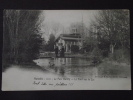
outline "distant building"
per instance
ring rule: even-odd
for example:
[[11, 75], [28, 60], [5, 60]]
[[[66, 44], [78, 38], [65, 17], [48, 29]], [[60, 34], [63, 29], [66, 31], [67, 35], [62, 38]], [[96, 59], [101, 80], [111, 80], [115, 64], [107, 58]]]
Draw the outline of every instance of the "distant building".
[[60, 35], [55, 41], [55, 45], [58, 46], [59, 49], [61, 49], [61, 46], [64, 46], [65, 50], [65, 52], [71, 52], [71, 47], [72, 45], [76, 45], [79, 46], [80, 49], [82, 46], [81, 39], [82, 41], [81, 36], [81, 34], [79, 33], [77, 33], [77, 29], [75, 28], [73, 29], [71, 34], [60, 34]]

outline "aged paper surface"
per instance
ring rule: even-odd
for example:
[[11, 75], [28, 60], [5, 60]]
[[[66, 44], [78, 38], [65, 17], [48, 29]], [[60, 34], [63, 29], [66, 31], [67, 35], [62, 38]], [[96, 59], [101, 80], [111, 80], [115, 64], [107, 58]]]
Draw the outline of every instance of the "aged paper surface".
[[131, 90], [131, 74], [130, 51], [130, 24], [129, 11], [125, 9], [120, 10], [3, 10], [3, 54], [2, 81], [2, 91], [8, 91], [45, 90]]

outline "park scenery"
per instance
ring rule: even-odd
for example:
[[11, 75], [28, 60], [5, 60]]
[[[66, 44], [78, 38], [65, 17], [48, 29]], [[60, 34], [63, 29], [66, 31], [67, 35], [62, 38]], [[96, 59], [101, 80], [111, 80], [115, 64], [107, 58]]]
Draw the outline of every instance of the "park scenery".
[[[68, 78], [94, 78], [94, 84], [90, 83], [84, 83], [84, 87], [79, 88], [75, 85], [73, 89], [84, 89], [99, 90], [109, 89], [118, 90], [127, 90], [131, 89], [131, 74], [130, 51], [130, 15], [129, 10], [125, 9], [105, 10], [13, 10], [7, 9], [9, 10], [3, 10], [3, 41], [2, 64], [2, 90], [45, 90], [54, 89], [49, 87], [48, 88], [42, 87], [35, 87], [34, 84], [38, 84], [33, 81], [34, 77], [55, 78], [55, 77]], [[71, 87], [60, 88], [60, 89], [71, 89]], [[75, 83], [75, 84], [80, 85], [82, 81]], [[56, 86], [55, 90], [59, 90]]]

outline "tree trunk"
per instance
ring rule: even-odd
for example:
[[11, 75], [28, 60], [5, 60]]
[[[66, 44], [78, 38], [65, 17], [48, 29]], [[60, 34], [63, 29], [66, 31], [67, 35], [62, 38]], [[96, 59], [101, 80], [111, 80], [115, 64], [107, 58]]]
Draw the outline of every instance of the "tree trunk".
[[114, 49], [115, 45], [111, 44], [110, 47], [110, 51], [112, 55], [114, 53]]
[[124, 46], [122, 42], [122, 60], [124, 57]]
[[15, 63], [19, 64], [18, 63], [18, 27], [19, 15], [19, 11], [17, 11], [16, 14], [17, 14], [16, 23], [16, 31], [15, 29], [16, 33], [15, 31], [16, 35], [15, 33], [16, 36], [15, 41], [16, 39], [16, 43], [15, 54]]

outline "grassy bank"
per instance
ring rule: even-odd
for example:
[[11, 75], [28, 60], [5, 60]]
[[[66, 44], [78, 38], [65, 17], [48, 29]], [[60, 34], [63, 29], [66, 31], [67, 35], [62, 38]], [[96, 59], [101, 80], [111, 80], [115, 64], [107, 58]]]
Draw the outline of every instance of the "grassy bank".
[[99, 75], [103, 75], [106, 76], [104, 75], [110, 76], [114, 75], [115, 76], [119, 75], [120, 76], [130, 77], [131, 73], [131, 68], [130, 64], [123, 63], [119, 63], [114, 61], [108, 61], [106, 60], [104, 61], [97, 66], [98, 68], [98, 73]]

